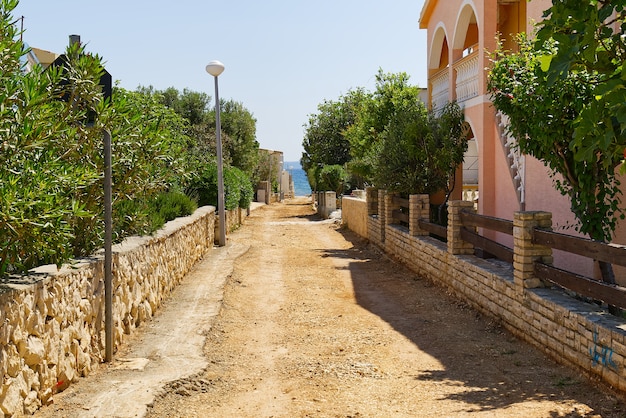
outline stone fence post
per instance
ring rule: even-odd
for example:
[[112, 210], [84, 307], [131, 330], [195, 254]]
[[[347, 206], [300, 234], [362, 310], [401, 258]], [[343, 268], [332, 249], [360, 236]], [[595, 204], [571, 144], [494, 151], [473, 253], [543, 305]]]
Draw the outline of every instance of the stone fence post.
[[419, 224], [420, 219], [430, 220], [430, 211], [429, 194], [421, 194], [419, 195], [409, 195], [409, 232], [411, 236], [428, 236], [429, 234], [427, 230], [420, 229]]
[[535, 261], [540, 261], [546, 264], [553, 264], [552, 248], [532, 243], [533, 229], [537, 227], [549, 229], [552, 227], [552, 214], [548, 212], [534, 211], [536, 212], [527, 211], [529, 212], [515, 212], [513, 221], [514, 229], [513, 233], [514, 241], [514, 281], [518, 292], [522, 293], [524, 289], [529, 288], [541, 287], [544, 285], [542, 281], [534, 276], [534, 265]]
[[469, 201], [449, 201], [448, 206], [447, 244], [448, 253], [455, 255], [466, 255], [474, 253], [474, 248], [472, 244], [464, 241], [461, 238], [461, 230], [462, 226], [461, 213], [462, 210], [468, 210], [474, 212], [474, 203]]
[[373, 187], [366, 187], [365, 192], [366, 190], [367, 212], [368, 216], [380, 214], [378, 205], [379, 199], [379, 190]]
[[384, 208], [385, 217], [383, 225], [390, 225], [393, 220], [393, 211], [400, 209], [400, 205], [393, 202], [393, 197], [396, 195], [392, 193], [386, 193], [384, 199], [384, 204], [385, 210]]
[[381, 228], [382, 226], [384, 230], [386, 212], [385, 211], [385, 204], [386, 190], [383, 190], [379, 189], [378, 192], [378, 217], [381, 223]]

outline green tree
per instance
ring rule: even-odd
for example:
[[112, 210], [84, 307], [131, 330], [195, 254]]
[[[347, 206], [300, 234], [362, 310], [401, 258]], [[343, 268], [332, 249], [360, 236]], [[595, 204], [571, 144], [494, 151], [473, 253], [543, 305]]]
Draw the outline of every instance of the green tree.
[[351, 161], [349, 167], [363, 177], [365, 182], [373, 183], [375, 175], [374, 171], [380, 154], [383, 136], [393, 120], [395, 114], [403, 112], [407, 106], [418, 106], [419, 100], [419, 88], [409, 84], [409, 76], [405, 73], [386, 73], [380, 68], [376, 78], [376, 89], [372, 94], [366, 95], [359, 101], [354, 122], [346, 129], [345, 136], [350, 145]]
[[[626, 68], [624, 64], [626, 57], [626, 5], [623, 0], [552, 0], [552, 7], [545, 11], [537, 36], [536, 50], [541, 51], [545, 42], [554, 40], [556, 48], [546, 53], [542, 63], [547, 73], [546, 78], [548, 83], [558, 85], [558, 80], [565, 80], [587, 74], [594, 74], [592, 97], [584, 103], [573, 121], [573, 133], [570, 146], [577, 161], [586, 161], [593, 165], [597, 164], [597, 155], [602, 153], [602, 163], [606, 166], [603, 170], [610, 170], [620, 164], [626, 157]], [[622, 164], [622, 173], [626, 173], [626, 166]]]
[[[103, 68], [101, 58], [77, 45], [70, 46], [65, 53], [66, 61], [62, 67], [34, 67], [27, 71], [20, 61], [26, 51], [12, 22], [11, 12], [18, 2], [14, 0], [0, 0], [0, 49], [0, 60], [0, 274], [10, 271], [20, 272], [38, 265], [50, 263], [61, 264], [74, 256], [89, 255], [103, 243], [102, 204], [103, 200], [102, 181], [103, 166], [102, 149], [103, 128], [112, 130], [114, 203], [113, 212], [117, 242], [126, 235], [153, 231], [157, 226], [150, 218], [155, 205], [175, 204], [190, 207], [176, 196], [176, 190], [187, 175], [185, 153], [189, 146], [183, 119], [148, 95], [114, 89], [112, 101], [105, 101], [99, 83]], [[159, 199], [160, 193], [171, 190], [167, 199]], [[163, 206], [169, 217], [173, 213]]]
[[464, 154], [467, 149], [467, 141], [463, 129], [463, 112], [456, 103], [447, 104], [439, 114], [429, 112], [421, 102], [415, 102], [395, 111], [388, 127], [381, 136], [381, 143], [375, 168], [375, 180], [377, 185], [390, 191], [406, 194], [423, 193], [429, 194], [444, 191], [448, 197], [455, 185], [455, 173], [458, 166], [463, 162]]
[[259, 151], [259, 144], [256, 138], [256, 120], [250, 111], [244, 107], [242, 103], [231, 100], [221, 101], [221, 123], [222, 131], [226, 134], [223, 144], [223, 151], [229, 156], [230, 164], [246, 173], [251, 177], [258, 162]]
[[[139, 87], [139, 92], [155, 96], [159, 102], [183, 117], [187, 122], [185, 133], [195, 139], [196, 155], [207, 154], [215, 156], [216, 152], [215, 112], [210, 103], [211, 97], [206, 94], [185, 89], [181, 92], [172, 87], [162, 91], [155, 90], [151, 87]], [[256, 120], [251, 113], [242, 103], [232, 100], [220, 99], [220, 106], [221, 111], [222, 155], [224, 163], [240, 169], [252, 176], [257, 163], [259, 145], [256, 139]]]
[[[577, 230], [599, 241], [610, 242], [617, 220], [621, 213], [619, 181], [616, 176], [617, 161], [615, 154], [595, 144], [593, 158], [585, 156], [586, 152], [581, 152], [579, 133], [581, 116], [596, 99], [597, 85], [603, 76], [582, 67], [568, 73], [565, 77], [551, 78], [546, 64], [550, 57], [556, 56], [559, 45], [551, 41], [533, 44], [521, 36], [519, 53], [501, 50], [496, 51], [494, 64], [489, 74], [489, 87], [495, 107], [509, 116], [510, 125], [506, 128], [517, 139], [520, 150], [541, 160], [551, 169], [557, 190], [569, 197], [572, 212], [578, 220]], [[604, 282], [615, 283], [610, 264], [600, 263]]]
[[205, 93], [192, 91], [188, 89], [183, 89], [182, 93], [173, 87], [169, 87], [163, 91], [157, 92], [151, 87], [139, 87], [138, 92], [146, 93], [150, 95], [155, 94], [159, 94], [160, 102], [167, 107], [173, 110], [188, 121], [192, 125], [200, 124], [206, 121], [211, 97]]
[[[150, 216], [150, 206], [159, 194], [175, 189], [183, 189], [191, 172], [188, 152], [193, 142], [186, 134], [187, 121], [172, 110], [160, 103], [157, 96], [144, 91], [130, 91], [119, 88], [114, 88], [111, 109], [102, 116], [112, 128], [114, 215], [114, 231], [118, 240], [127, 235], [149, 233], [162, 225], [152, 223], [154, 218]], [[97, 188], [88, 193], [100, 199], [101, 192]], [[87, 245], [82, 243], [81, 248]]]
[[305, 135], [302, 143], [304, 151], [301, 161], [302, 167], [306, 171], [317, 165], [342, 165], [350, 161], [350, 143], [345, 137], [345, 131], [354, 123], [360, 103], [366, 97], [366, 93], [361, 89], [356, 89], [341, 97], [336, 101], [325, 101], [317, 106], [317, 113], [309, 115], [309, 119], [305, 126]]

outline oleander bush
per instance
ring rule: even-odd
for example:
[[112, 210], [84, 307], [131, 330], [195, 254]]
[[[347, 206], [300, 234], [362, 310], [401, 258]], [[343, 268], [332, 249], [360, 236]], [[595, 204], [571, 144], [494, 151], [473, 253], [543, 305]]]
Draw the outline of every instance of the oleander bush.
[[[217, 186], [215, 155], [211, 153], [216, 131], [210, 132], [211, 116], [207, 109], [208, 98], [185, 90], [177, 107], [164, 99], [164, 95], [151, 89], [127, 90], [114, 86], [111, 98], [105, 98], [100, 83], [104, 68], [101, 58], [78, 45], [67, 47], [64, 65], [44, 68], [37, 64], [27, 65], [26, 55], [29, 51], [21, 40], [11, 13], [18, 4], [18, 0], [0, 0], [0, 276], [23, 272], [42, 264], [62, 264], [72, 258], [90, 255], [103, 245], [104, 230], [103, 213], [104, 133], [107, 129], [111, 135], [113, 186], [113, 238], [116, 243], [131, 235], [150, 234], [175, 217], [191, 214], [199, 204], [216, 204]], [[227, 148], [229, 159], [248, 161], [247, 153], [254, 153], [254, 118], [240, 105], [233, 110], [227, 126], [233, 141], [246, 134], [246, 147]], [[251, 176], [227, 164], [225, 169], [226, 209], [249, 206], [252, 196]], [[202, 124], [194, 127], [196, 122], [180, 109], [196, 109]]]
[[[116, 241], [133, 234], [150, 232], [159, 227], [150, 214], [152, 209], [149, 203], [177, 184], [184, 183], [188, 170], [185, 156], [190, 140], [184, 133], [185, 121], [174, 112], [145, 95], [114, 88], [112, 100], [105, 100], [99, 83], [103, 68], [101, 58], [87, 53], [79, 46], [69, 47], [65, 53], [67, 65], [62, 68], [25, 67], [23, 58], [27, 50], [19, 38], [11, 13], [17, 4], [17, 0], [0, 0], [0, 141], [0, 275], [25, 271], [38, 265], [53, 263], [59, 265], [73, 257], [87, 256], [103, 245], [103, 130], [109, 128], [112, 138], [113, 166], [113, 213]], [[88, 122], [88, 115], [96, 115], [95, 120]]]

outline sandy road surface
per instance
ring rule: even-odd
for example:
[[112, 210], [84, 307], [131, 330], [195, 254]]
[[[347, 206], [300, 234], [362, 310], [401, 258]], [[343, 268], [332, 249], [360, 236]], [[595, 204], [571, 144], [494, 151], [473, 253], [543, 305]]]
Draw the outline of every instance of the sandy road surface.
[[[242, 228], [229, 236], [228, 247], [238, 250], [232, 273], [223, 284], [224, 296], [218, 316], [208, 315], [194, 330], [206, 337], [203, 366], [190, 368], [168, 382], [135, 402], [147, 408], [148, 417], [565, 417], [626, 417], [626, 405], [603, 387], [596, 387], [575, 372], [560, 366], [502, 330], [500, 326], [446, 295], [443, 291], [390, 260], [350, 232], [340, 229], [335, 223], [316, 219], [306, 199], [296, 199], [255, 210]], [[58, 398], [53, 416], [140, 416], [109, 413], [91, 408], [85, 397], [79, 398], [80, 386], [93, 388], [101, 386], [102, 378], [112, 372], [105, 369], [75, 386], [76, 394]], [[126, 386], [136, 389], [142, 388], [141, 371]], [[177, 305], [175, 298], [167, 306]], [[155, 401], [144, 401], [152, 395]]]

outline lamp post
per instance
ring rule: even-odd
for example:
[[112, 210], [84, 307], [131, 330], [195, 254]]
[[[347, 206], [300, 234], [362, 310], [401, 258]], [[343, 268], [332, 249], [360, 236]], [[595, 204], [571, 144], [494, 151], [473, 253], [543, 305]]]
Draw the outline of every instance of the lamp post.
[[215, 85], [215, 102], [216, 124], [217, 162], [218, 190], [218, 203], [217, 201], [219, 218], [219, 246], [225, 246], [226, 242], [226, 237], [225, 226], [226, 222], [225, 211], [224, 185], [223, 174], [223, 164], [221, 134], [220, 107], [218, 88], [218, 77], [224, 70], [224, 65], [219, 61], [213, 60], [206, 67], [206, 71], [214, 77]]

